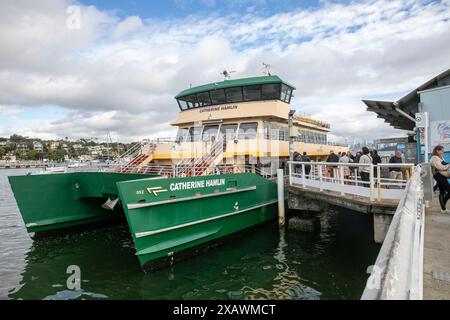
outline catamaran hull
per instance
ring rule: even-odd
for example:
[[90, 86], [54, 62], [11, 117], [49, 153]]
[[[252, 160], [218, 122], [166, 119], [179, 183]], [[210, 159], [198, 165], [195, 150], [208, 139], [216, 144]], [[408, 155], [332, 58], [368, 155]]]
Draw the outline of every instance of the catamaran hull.
[[[181, 260], [186, 257], [198, 254], [238, 233], [245, 233], [249, 228], [274, 219], [277, 215], [277, 185], [255, 174], [249, 173], [166, 179], [148, 175], [86, 172], [10, 177], [10, 183], [28, 232], [38, 235], [57, 232], [58, 233], [77, 227], [107, 222], [125, 217], [135, 244], [136, 254], [144, 270], [152, 271]], [[114, 210], [107, 210], [101, 206], [108, 200], [118, 198]]]
[[73, 228], [123, 219], [123, 214], [115, 210], [107, 210], [101, 207], [108, 198], [117, 198], [118, 194], [116, 183], [123, 180], [137, 179], [149, 176], [143, 175], [90, 172], [83, 173], [72, 173], [50, 174], [20, 176], [10, 176], [9, 181], [24, 222], [28, 232], [37, 236], [68, 231]]
[[236, 174], [167, 179], [126, 181], [118, 183], [119, 194], [136, 248], [136, 253], [144, 270], [151, 271], [179, 261], [188, 256], [199, 254], [212, 245], [219, 243], [225, 238], [265, 222], [275, 219], [277, 215], [277, 188], [275, 183], [267, 180], [255, 174], [248, 173]]

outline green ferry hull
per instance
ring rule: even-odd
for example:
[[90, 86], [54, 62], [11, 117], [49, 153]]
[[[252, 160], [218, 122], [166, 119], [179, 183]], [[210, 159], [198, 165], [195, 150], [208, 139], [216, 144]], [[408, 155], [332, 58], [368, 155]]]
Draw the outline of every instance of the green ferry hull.
[[[161, 177], [137, 174], [86, 172], [40, 175], [18, 176], [8, 177], [28, 232], [37, 235], [65, 231], [65, 229], [124, 218], [124, 212], [136, 249], [136, 254], [144, 270], [151, 271], [176, 262], [190, 256], [203, 252], [214, 244], [222, 242], [259, 224], [275, 219], [277, 215], [277, 185], [253, 173], [248, 173], [165, 179]], [[120, 199], [114, 210], [107, 210], [102, 207], [106, 199]]]
[[101, 208], [109, 196], [112, 199], [117, 198], [118, 194], [116, 183], [119, 181], [137, 179], [149, 176], [147, 175], [121, 174], [96, 172], [78, 172], [74, 173], [48, 174], [21, 176], [10, 176], [9, 181], [24, 222], [28, 232], [38, 235], [55, 231], [59, 231], [79, 226], [120, 219], [121, 215], [117, 212]]
[[151, 271], [179, 261], [186, 257], [201, 253], [213, 244], [217, 244], [233, 235], [265, 222], [275, 219], [277, 215], [277, 189], [276, 184], [254, 174], [248, 173], [170, 179], [126, 181], [118, 183], [119, 194], [121, 199], [136, 249], [136, 253], [144, 270]]

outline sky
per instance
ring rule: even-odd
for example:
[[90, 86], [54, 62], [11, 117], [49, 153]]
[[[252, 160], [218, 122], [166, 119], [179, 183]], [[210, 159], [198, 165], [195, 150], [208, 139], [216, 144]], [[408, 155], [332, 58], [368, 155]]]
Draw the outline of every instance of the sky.
[[393, 0], [349, 1], [239, 0], [169, 0], [165, 1], [73, 0], [0, 0], [0, 138], [14, 133], [47, 139], [68, 137], [73, 140], [94, 137], [105, 139], [109, 130], [114, 141], [130, 142], [146, 138], [175, 136], [176, 129], [170, 125], [179, 112], [174, 96], [187, 87], [221, 80], [220, 71], [236, 70], [232, 77], [260, 76], [263, 62], [272, 64], [272, 73], [297, 86], [291, 107], [299, 113], [331, 123], [331, 140], [343, 142], [405, 135], [402, 131], [392, 129], [374, 114], [366, 111], [361, 99], [397, 100], [427, 80], [450, 68], [450, 0], [435, 1]]

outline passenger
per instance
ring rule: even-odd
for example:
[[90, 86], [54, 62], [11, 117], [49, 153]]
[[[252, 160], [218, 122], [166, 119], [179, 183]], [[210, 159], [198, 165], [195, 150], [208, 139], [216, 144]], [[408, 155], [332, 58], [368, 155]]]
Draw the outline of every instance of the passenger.
[[[304, 162], [311, 162], [311, 160], [308, 156], [306, 152], [303, 152], [303, 154], [301, 158], [301, 161]], [[311, 170], [311, 166], [309, 165], [305, 165], [305, 175], [309, 175]]]
[[[328, 156], [326, 160], [326, 162], [331, 163], [338, 163], [339, 161], [339, 157], [335, 154], [333, 150], [331, 150], [329, 155]], [[327, 166], [328, 172], [329, 173], [329, 177], [334, 177], [334, 168], [335, 170], [336, 166]]]
[[[295, 162], [299, 162], [302, 161], [300, 155], [300, 153], [296, 151], [295, 151], [293, 155], [293, 159]], [[301, 165], [297, 164], [295, 164], [294, 167], [294, 172], [297, 173], [301, 173]]]
[[347, 154], [347, 158], [348, 156], [352, 163], [353, 162], [354, 162], [355, 157], [352, 155], [351, 151], [348, 151]]
[[[390, 179], [397, 180], [403, 180], [403, 174], [400, 166], [395, 166], [397, 167], [389, 167], [390, 175]], [[402, 153], [400, 150], [396, 150], [395, 155], [390, 158], [389, 163], [396, 164], [402, 164], [403, 162]]]
[[[351, 174], [350, 169], [351, 168], [347, 166], [343, 166], [343, 171], [344, 179], [349, 179]], [[340, 163], [349, 163], [353, 162], [347, 155], [344, 151], [343, 154], [341, 158], [339, 160]]]
[[447, 213], [446, 208], [446, 204], [450, 197], [450, 185], [448, 181], [449, 173], [448, 169], [450, 168], [450, 165], [443, 161], [443, 157], [444, 151], [444, 147], [438, 144], [433, 150], [432, 156], [430, 160], [433, 172], [433, 176], [437, 183], [440, 192], [439, 196], [439, 200], [441, 208], [441, 213]]
[[[369, 165], [372, 164], [373, 160], [370, 155], [370, 151], [367, 147], [363, 147], [362, 150], [362, 154], [359, 160], [360, 165], [361, 164], [366, 164], [366, 166], [360, 166], [359, 168], [361, 179], [361, 180], [365, 182], [369, 182], [370, 180], [370, 171], [371, 169]], [[362, 185], [369, 188], [369, 184], [365, 183]]]
[[359, 150], [356, 154], [356, 156], [354, 158], [354, 163], [359, 163], [360, 157], [362, 156], [362, 152], [360, 151]]
[[[372, 152], [372, 160], [373, 165], [377, 166], [378, 164], [382, 163], [381, 157], [378, 154], [377, 150], [374, 149]], [[377, 178], [378, 172], [377, 168], [375, 168], [374, 171], [374, 177]]]

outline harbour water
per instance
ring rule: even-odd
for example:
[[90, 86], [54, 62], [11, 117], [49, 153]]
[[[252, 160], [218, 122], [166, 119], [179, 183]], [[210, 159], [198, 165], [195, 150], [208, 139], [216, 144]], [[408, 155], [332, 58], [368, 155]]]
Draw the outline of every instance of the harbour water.
[[[8, 183], [7, 175], [25, 174], [33, 169], [17, 170], [0, 170], [0, 299], [360, 299], [367, 277], [366, 268], [375, 261], [379, 248], [373, 241], [372, 221], [370, 216], [357, 213], [331, 210], [322, 216], [322, 232], [316, 235], [284, 231], [279, 231], [277, 224], [264, 225], [239, 239], [166, 269], [150, 274], [143, 274], [134, 253], [133, 242], [126, 225], [118, 225], [95, 230], [34, 241], [28, 236]], [[67, 268], [72, 265], [79, 266], [81, 271], [81, 289], [74, 291], [67, 288]]]

